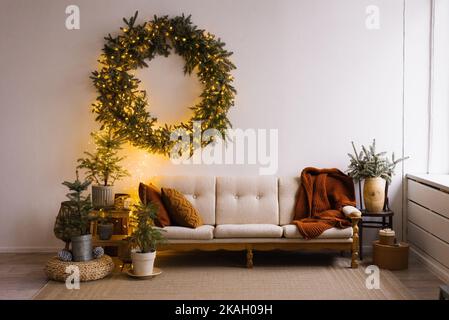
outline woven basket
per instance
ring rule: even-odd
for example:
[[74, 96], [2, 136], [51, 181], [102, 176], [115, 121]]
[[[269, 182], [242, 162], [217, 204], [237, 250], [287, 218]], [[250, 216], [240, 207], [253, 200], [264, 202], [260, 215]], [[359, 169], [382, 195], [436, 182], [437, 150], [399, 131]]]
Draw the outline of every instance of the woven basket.
[[72, 261], [68, 262], [62, 261], [55, 257], [51, 258], [47, 263], [44, 270], [46, 275], [50, 279], [58, 281], [65, 281], [70, 274], [66, 272], [66, 267], [73, 265], [79, 267], [80, 277], [80, 281], [89, 281], [101, 279], [105, 277], [110, 274], [113, 270], [115, 265], [111, 257], [107, 255], [103, 255], [102, 257], [88, 261], [84, 262], [74, 262]]

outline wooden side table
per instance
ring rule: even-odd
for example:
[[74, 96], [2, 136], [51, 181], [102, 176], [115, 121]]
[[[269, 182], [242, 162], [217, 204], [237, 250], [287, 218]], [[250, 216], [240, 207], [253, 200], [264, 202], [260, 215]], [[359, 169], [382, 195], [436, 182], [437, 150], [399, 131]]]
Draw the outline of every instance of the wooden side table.
[[[109, 221], [114, 224], [114, 229], [113, 234], [116, 235], [126, 235], [126, 236], [130, 234], [129, 225], [129, 220], [130, 210], [126, 209], [121, 210], [113, 209], [103, 209]], [[97, 221], [93, 221], [91, 224], [91, 228], [90, 230], [92, 235], [95, 236], [97, 235]], [[97, 217], [101, 214], [101, 210], [92, 210], [90, 213], [92, 216]]]
[[93, 247], [99, 246], [104, 248], [107, 247], [117, 247], [117, 256], [122, 262], [122, 266], [121, 268], [122, 272], [126, 264], [131, 264], [130, 251], [129, 244], [128, 239], [127, 241], [128, 236], [122, 235], [114, 235], [108, 240], [100, 240], [97, 235], [93, 237]]
[[[381, 229], [388, 228], [393, 229], [393, 219], [394, 213], [392, 210], [388, 210], [380, 212], [368, 212], [364, 209], [361, 209], [362, 217], [359, 221], [359, 256], [360, 260], [363, 260], [363, 228], [372, 228]], [[366, 221], [362, 218], [368, 217], [371, 219], [376, 218], [378, 219]]]
[[[114, 256], [116, 255], [120, 257], [122, 255], [124, 239], [126, 239], [131, 233], [129, 221], [130, 210], [126, 209], [118, 210], [114, 208], [106, 208], [102, 210], [105, 214], [108, 220], [114, 224], [113, 233], [111, 239], [107, 240], [100, 240], [97, 234], [97, 221], [92, 221], [90, 228], [91, 233], [93, 237], [93, 243], [94, 247], [99, 246], [103, 247], [108, 254]], [[89, 213], [95, 217], [99, 217], [102, 211], [98, 210], [93, 210]]]

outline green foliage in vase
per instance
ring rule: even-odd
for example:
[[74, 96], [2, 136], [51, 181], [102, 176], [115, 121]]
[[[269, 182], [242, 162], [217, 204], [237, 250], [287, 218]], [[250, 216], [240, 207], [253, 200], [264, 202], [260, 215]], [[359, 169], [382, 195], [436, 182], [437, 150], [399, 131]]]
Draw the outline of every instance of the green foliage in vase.
[[140, 250], [140, 253], [154, 252], [158, 244], [162, 243], [165, 239], [161, 233], [166, 231], [154, 226], [154, 221], [157, 217], [158, 206], [150, 202], [146, 205], [140, 202], [140, 203], [133, 206], [131, 218], [131, 225], [134, 229], [134, 230], [130, 238], [132, 245]]
[[87, 180], [83, 182], [79, 180], [78, 170], [76, 173], [76, 179], [74, 182], [64, 181], [62, 184], [68, 187], [70, 192], [66, 195], [69, 200], [61, 203], [61, 208], [56, 219], [54, 227], [54, 233], [56, 237], [66, 242], [66, 248], [68, 248], [68, 244], [71, 240], [72, 237], [88, 234], [91, 218], [89, 213], [92, 208], [90, 197], [90, 195], [83, 195], [91, 183], [91, 181]]
[[106, 127], [99, 131], [91, 134], [92, 137], [96, 146], [96, 153], [84, 152], [87, 157], [78, 159], [78, 169], [86, 169], [87, 178], [94, 181], [99, 185], [108, 186], [113, 185], [115, 181], [129, 175], [128, 171], [123, 168], [119, 163], [125, 158], [118, 156], [118, 152], [122, 149], [121, 146], [124, 142], [123, 138], [111, 129]]
[[407, 159], [407, 157], [396, 159], [394, 153], [392, 153], [391, 161], [386, 154], [386, 152], [376, 152], [376, 142], [373, 138], [373, 143], [367, 148], [362, 145], [362, 150], [358, 152], [353, 142], [351, 142], [354, 151], [354, 155], [347, 153], [350, 158], [350, 163], [347, 170], [348, 175], [357, 181], [364, 180], [362, 179], [380, 177], [384, 179], [389, 183], [391, 183], [392, 176], [394, 175], [394, 170], [397, 164]]

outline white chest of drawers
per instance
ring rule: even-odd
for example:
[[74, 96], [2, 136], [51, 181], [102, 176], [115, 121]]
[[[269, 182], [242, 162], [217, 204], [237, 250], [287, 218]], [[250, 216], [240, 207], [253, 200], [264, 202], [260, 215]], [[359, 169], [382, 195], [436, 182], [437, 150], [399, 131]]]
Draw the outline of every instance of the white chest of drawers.
[[418, 254], [422, 254], [432, 262], [439, 269], [437, 273], [445, 272], [444, 278], [449, 272], [449, 175], [412, 175], [408, 174], [407, 179], [407, 239], [417, 250]]

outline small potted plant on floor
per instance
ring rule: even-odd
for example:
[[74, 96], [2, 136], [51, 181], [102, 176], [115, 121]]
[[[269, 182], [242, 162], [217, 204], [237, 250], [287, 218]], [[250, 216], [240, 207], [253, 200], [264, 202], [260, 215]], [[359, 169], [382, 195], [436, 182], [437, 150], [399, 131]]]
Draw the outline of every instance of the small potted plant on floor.
[[114, 225], [109, 219], [109, 214], [105, 211], [101, 209], [100, 210], [98, 219], [97, 230], [98, 236], [100, 240], [107, 240], [111, 239], [113, 233]]
[[363, 198], [366, 209], [369, 212], [381, 212], [383, 209], [385, 201], [385, 189], [386, 183], [390, 184], [396, 165], [400, 162], [408, 158], [409, 157], [402, 158], [395, 160], [395, 156], [393, 152], [391, 160], [386, 156], [386, 152], [376, 153], [376, 143], [374, 138], [372, 145], [367, 148], [362, 145], [362, 151], [358, 152], [353, 141], [352, 146], [354, 151], [354, 155], [348, 154], [350, 158], [350, 163], [347, 172], [355, 181], [359, 182], [364, 179]]
[[113, 185], [115, 181], [129, 175], [128, 171], [122, 168], [120, 163], [124, 158], [117, 155], [124, 140], [110, 128], [105, 128], [97, 132], [91, 134], [94, 140], [96, 147], [95, 153], [85, 152], [88, 157], [78, 159], [78, 169], [86, 169], [87, 178], [97, 183], [92, 186], [92, 201], [94, 208], [110, 207], [114, 205], [113, 190]]
[[134, 230], [130, 238], [132, 247], [131, 256], [134, 276], [147, 276], [152, 274], [153, 272], [154, 261], [156, 256], [156, 246], [165, 240], [162, 234], [163, 230], [154, 226], [154, 220], [157, 216], [157, 205], [150, 202], [146, 205], [142, 203], [133, 206], [133, 210], [131, 218], [131, 225], [134, 229]]
[[67, 195], [70, 201], [65, 201], [61, 203], [61, 208], [56, 219], [54, 230], [56, 237], [67, 243], [65, 249], [67, 252], [71, 241], [71, 253], [73, 257], [73, 261], [88, 261], [92, 259], [92, 237], [89, 231], [92, 218], [90, 212], [92, 208], [90, 195], [83, 195], [91, 183], [89, 180], [80, 182], [78, 172], [76, 172], [76, 180], [73, 182], [66, 181], [62, 184], [68, 187], [70, 191]]

